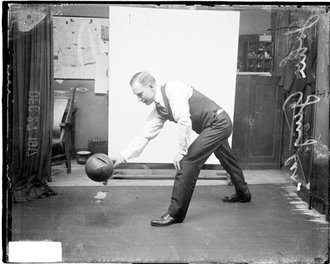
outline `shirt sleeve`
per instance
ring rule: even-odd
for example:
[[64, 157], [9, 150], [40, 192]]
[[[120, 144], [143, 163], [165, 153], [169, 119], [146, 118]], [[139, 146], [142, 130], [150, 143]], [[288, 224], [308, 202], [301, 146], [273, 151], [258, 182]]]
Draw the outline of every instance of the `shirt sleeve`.
[[140, 155], [147, 145], [149, 141], [153, 139], [159, 134], [163, 127], [166, 120], [166, 119], [162, 118], [157, 112], [156, 108], [154, 108], [150, 114], [147, 120], [147, 123], [142, 134], [136, 137], [119, 153], [126, 161], [130, 159], [138, 157]]
[[184, 155], [188, 154], [187, 153], [191, 135], [192, 127], [190, 116], [189, 98], [191, 97], [192, 92], [192, 88], [182, 83], [173, 81], [166, 85], [166, 91], [174, 120], [178, 123], [178, 134], [179, 152]]

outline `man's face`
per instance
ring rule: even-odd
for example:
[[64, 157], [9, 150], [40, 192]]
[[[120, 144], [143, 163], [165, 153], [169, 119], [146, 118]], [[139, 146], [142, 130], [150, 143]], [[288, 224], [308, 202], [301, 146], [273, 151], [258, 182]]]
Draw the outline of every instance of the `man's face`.
[[136, 81], [132, 86], [132, 90], [134, 95], [138, 96], [138, 100], [147, 105], [149, 105], [154, 102], [155, 92], [155, 85], [151, 84], [144, 86], [140, 84], [140, 83]]

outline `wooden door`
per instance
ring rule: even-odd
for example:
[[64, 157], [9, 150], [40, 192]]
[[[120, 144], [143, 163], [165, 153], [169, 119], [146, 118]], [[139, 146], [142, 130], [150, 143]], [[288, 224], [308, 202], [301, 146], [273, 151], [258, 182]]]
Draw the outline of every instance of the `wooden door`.
[[282, 97], [277, 86], [278, 78], [262, 76], [238, 76], [236, 89], [233, 140], [233, 151], [242, 167], [246, 169], [269, 169], [280, 168], [281, 138], [281, 121], [282, 113], [281, 109]]

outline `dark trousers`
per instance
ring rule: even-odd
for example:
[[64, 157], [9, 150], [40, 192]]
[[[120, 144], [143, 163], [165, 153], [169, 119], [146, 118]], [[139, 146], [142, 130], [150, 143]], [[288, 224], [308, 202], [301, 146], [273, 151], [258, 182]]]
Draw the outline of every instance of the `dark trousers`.
[[244, 178], [243, 173], [232, 154], [228, 141], [228, 138], [232, 131], [232, 123], [227, 113], [223, 111], [212, 120], [211, 124], [204, 129], [189, 147], [187, 155], [181, 160], [181, 171], [177, 172], [172, 192], [171, 203], [169, 207], [168, 212], [170, 215], [178, 220], [184, 220], [189, 206], [199, 173], [202, 167], [211, 154], [214, 153], [226, 171], [230, 174], [232, 182], [238, 195], [243, 192], [248, 188]]

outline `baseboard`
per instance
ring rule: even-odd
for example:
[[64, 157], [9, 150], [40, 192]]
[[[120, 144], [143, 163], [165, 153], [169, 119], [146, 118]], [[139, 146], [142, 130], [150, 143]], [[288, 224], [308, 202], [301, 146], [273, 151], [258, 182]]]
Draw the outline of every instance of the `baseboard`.
[[[151, 169], [173, 169], [174, 167], [173, 163], [139, 163], [127, 162], [129, 163], [124, 163], [122, 164], [117, 168], [122, 169], [146, 169], [144, 168]], [[204, 170], [223, 170], [223, 168], [221, 165], [217, 164], [206, 164], [201, 168]]]
[[281, 169], [281, 167], [279, 163], [278, 164], [276, 163], [239, 163], [240, 167], [244, 170], [270, 170]]

